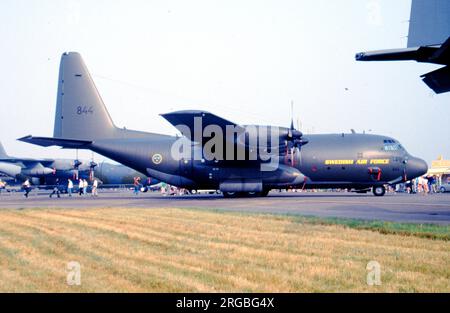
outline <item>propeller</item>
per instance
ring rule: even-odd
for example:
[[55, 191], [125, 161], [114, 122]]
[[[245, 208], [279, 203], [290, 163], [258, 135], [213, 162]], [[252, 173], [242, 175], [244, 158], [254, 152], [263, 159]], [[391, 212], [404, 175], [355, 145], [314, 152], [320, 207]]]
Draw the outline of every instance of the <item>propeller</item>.
[[94, 170], [97, 165], [98, 165], [94, 160], [94, 153], [92, 153], [92, 156], [91, 161], [89, 165], [89, 177], [90, 181], [93, 181], [94, 177]]
[[291, 165], [292, 166], [296, 165], [295, 164], [294, 154], [300, 151], [302, 145], [308, 144], [308, 140], [304, 139], [303, 137], [303, 133], [295, 128], [294, 126], [293, 107], [293, 102], [291, 102], [291, 122], [290, 127], [287, 132], [284, 139], [285, 141], [286, 152], [285, 156], [286, 158], [290, 157]]
[[76, 159], [74, 160], [73, 167], [74, 171], [73, 174], [73, 178], [74, 180], [78, 180], [79, 176], [79, 168], [82, 164], [82, 163], [78, 158], [78, 148], [76, 151]]

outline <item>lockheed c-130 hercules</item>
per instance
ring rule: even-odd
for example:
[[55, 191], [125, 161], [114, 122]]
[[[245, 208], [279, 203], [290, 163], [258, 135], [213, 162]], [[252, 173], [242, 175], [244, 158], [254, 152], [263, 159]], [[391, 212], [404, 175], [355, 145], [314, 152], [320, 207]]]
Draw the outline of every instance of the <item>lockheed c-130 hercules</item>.
[[409, 154], [396, 139], [384, 136], [364, 134], [321, 134], [305, 136], [293, 127], [275, 127], [239, 125], [205, 111], [178, 111], [161, 115], [179, 130], [183, 136], [172, 136], [118, 128], [114, 124], [80, 55], [75, 52], [62, 54], [59, 74], [57, 102], [53, 137], [39, 137], [27, 136], [18, 140], [44, 146], [57, 146], [74, 149], [89, 149], [164, 182], [187, 189], [220, 189], [225, 197], [250, 195], [265, 196], [271, 189], [292, 188], [345, 188], [364, 193], [371, 189], [376, 196], [385, 195], [385, 185], [400, 183], [427, 173], [427, 165], [424, 161]]

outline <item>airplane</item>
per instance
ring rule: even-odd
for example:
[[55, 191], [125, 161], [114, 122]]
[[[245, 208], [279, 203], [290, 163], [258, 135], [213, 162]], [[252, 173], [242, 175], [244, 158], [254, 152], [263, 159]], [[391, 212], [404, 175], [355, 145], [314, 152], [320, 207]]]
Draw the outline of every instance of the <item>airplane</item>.
[[44, 159], [22, 158], [9, 156], [0, 141], [0, 175], [9, 185], [29, 179], [31, 184], [38, 186], [45, 189], [52, 189], [57, 183], [58, 179], [61, 183], [61, 188], [66, 187], [67, 179], [76, 180], [80, 178], [92, 180], [95, 176], [100, 182], [102, 188], [108, 188], [133, 185], [133, 178], [139, 176], [142, 182], [144, 191], [148, 191], [148, 186], [159, 183], [158, 181], [120, 164], [113, 164], [105, 162], [98, 164], [92, 160], [90, 161], [74, 159]]
[[421, 76], [424, 82], [437, 94], [445, 93], [450, 91], [450, 2], [447, 0], [412, 0], [410, 24], [407, 48], [383, 50], [357, 53], [355, 57], [357, 61], [415, 61], [425, 63], [431, 63], [445, 66]]
[[291, 124], [290, 128], [259, 125], [240, 125], [208, 112], [199, 110], [177, 111], [161, 115], [181, 132], [181, 137], [125, 129], [115, 126], [80, 54], [76, 52], [65, 52], [61, 58], [54, 129], [53, 137], [36, 137], [29, 135], [17, 140], [46, 147], [53, 146], [75, 149], [88, 149], [169, 184], [190, 190], [205, 189], [220, 190], [225, 197], [266, 196], [271, 189], [298, 188], [346, 188], [359, 192], [372, 191], [375, 196], [383, 196], [386, 190], [385, 185], [401, 183], [427, 173], [427, 162], [409, 154], [397, 140], [386, 136], [367, 134], [317, 134], [305, 136]]
[[0, 142], [0, 173], [4, 175], [20, 182], [30, 179], [30, 183], [34, 185], [39, 185], [54, 184], [57, 179], [65, 179], [78, 177], [79, 176], [85, 178], [89, 177], [89, 174], [97, 164], [92, 162], [82, 162], [78, 160], [62, 159], [43, 159], [25, 158], [10, 156], [7, 154], [2, 144]]

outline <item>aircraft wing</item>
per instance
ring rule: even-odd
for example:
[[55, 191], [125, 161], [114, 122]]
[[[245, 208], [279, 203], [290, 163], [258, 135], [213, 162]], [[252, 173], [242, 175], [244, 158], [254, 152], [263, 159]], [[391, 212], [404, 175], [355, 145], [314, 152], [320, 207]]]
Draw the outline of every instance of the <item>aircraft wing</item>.
[[[163, 117], [176, 128], [186, 137], [192, 141], [195, 141], [197, 135], [202, 137], [203, 130], [208, 126], [214, 126], [212, 125], [219, 126], [225, 136], [227, 127], [231, 127], [237, 132], [244, 132], [245, 128], [227, 120], [211, 113], [205, 111], [191, 110], [186, 110], [182, 111], [177, 111], [160, 115]], [[197, 130], [201, 133], [196, 134]]]

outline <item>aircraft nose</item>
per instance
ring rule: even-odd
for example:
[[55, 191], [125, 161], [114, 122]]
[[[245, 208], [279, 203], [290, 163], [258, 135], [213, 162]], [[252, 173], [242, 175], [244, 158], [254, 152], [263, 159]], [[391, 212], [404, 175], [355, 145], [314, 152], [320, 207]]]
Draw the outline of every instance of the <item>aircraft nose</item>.
[[428, 167], [427, 163], [423, 160], [419, 158], [413, 157], [411, 157], [408, 161], [407, 165], [406, 166], [407, 175], [408, 179], [412, 179], [423, 175], [427, 173], [428, 169]]

